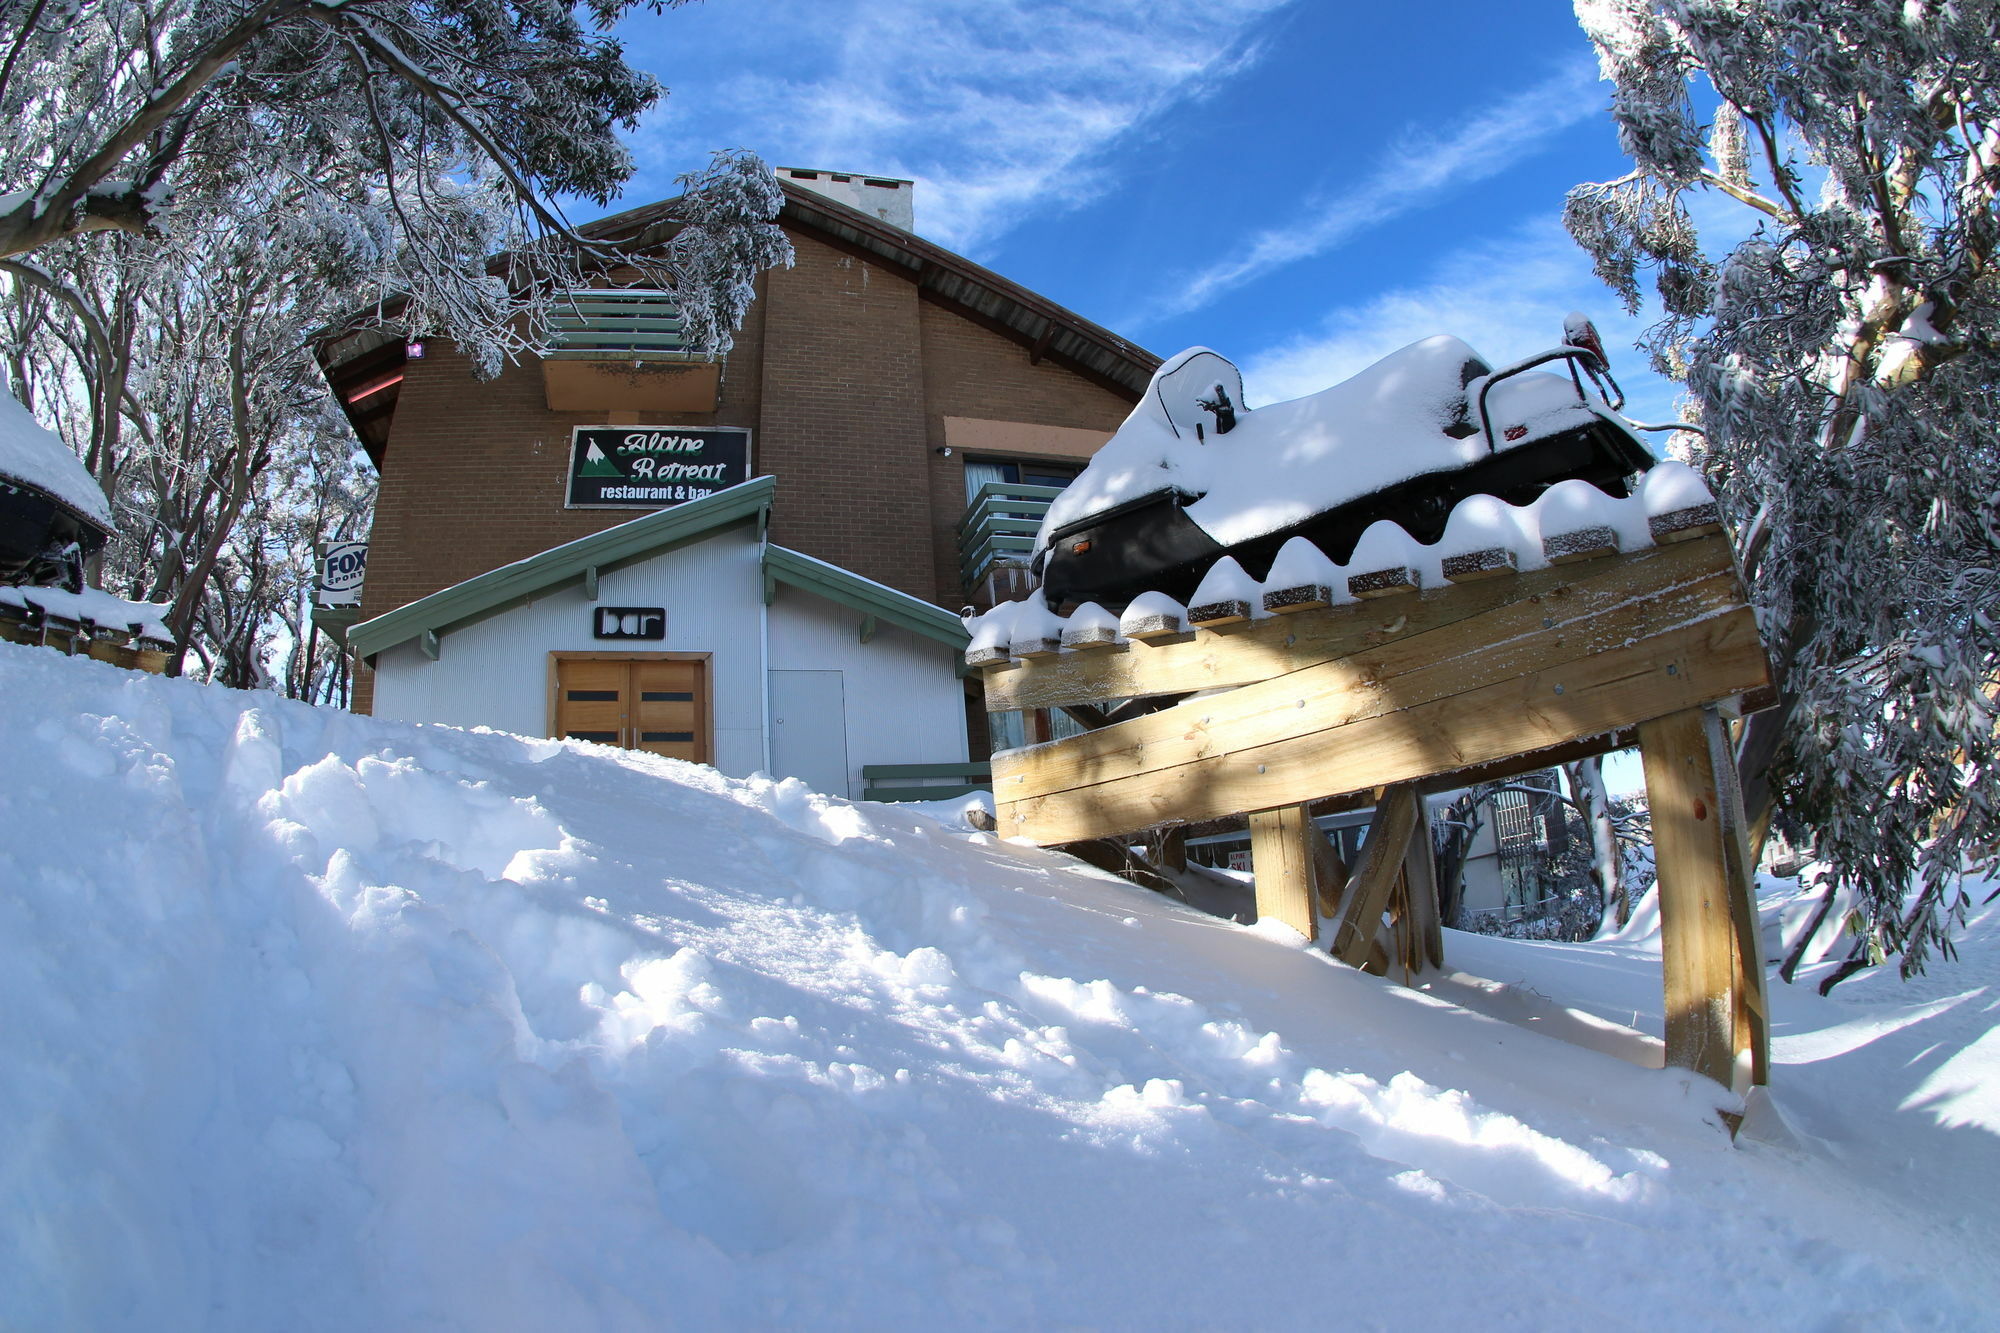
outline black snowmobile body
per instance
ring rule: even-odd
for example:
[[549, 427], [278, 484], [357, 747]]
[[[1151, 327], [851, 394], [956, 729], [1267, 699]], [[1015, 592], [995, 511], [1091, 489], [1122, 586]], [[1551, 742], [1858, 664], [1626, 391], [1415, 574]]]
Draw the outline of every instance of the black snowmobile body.
[[[1527, 505], [1560, 480], [1583, 479], [1615, 498], [1627, 497], [1632, 478], [1653, 466], [1654, 457], [1634, 436], [1602, 415], [1590, 414], [1581, 425], [1490, 451], [1477, 461], [1451, 470], [1428, 472], [1348, 499], [1289, 526], [1225, 547], [1184, 512], [1199, 496], [1169, 487], [1103, 510], [1052, 531], [1037, 559], [1045, 601], [1058, 610], [1091, 601], [1118, 612], [1142, 591], [1158, 591], [1186, 603], [1210, 567], [1225, 555], [1234, 557], [1252, 577], [1262, 581], [1282, 546], [1293, 537], [1304, 537], [1337, 563], [1345, 563], [1368, 526], [1380, 520], [1394, 521], [1425, 545], [1440, 540], [1453, 508], [1472, 495], [1491, 495], [1515, 505]], [[1476, 395], [1469, 435], [1483, 431], [1491, 446], [1494, 425], [1485, 412], [1486, 388], [1528, 368], [1556, 360], [1583, 359], [1586, 371], [1601, 371], [1601, 362], [1582, 349], [1565, 347], [1492, 376]]]

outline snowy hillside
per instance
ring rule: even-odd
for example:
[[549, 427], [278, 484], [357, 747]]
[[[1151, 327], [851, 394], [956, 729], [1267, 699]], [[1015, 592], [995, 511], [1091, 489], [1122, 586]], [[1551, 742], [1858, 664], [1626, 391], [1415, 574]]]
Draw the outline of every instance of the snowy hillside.
[[1317, 1328], [1967, 1328], [1990, 1325], [2000, 1286], [1983, 1260], [2000, 1216], [2000, 912], [1981, 916], [1962, 962], [1911, 988], [1870, 976], [1821, 1001], [1805, 987], [1777, 988], [1777, 1114], [1733, 1149], [1714, 1114], [1721, 1090], [1655, 1063], [1657, 945], [1539, 946], [1451, 935], [1452, 975], [1413, 991], [1346, 970], [1284, 938], [1202, 916], [1057, 857], [899, 810], [576, 744], [386, 724], [0, 644], [0, 1126], [0, 1325], [10, 1329]]

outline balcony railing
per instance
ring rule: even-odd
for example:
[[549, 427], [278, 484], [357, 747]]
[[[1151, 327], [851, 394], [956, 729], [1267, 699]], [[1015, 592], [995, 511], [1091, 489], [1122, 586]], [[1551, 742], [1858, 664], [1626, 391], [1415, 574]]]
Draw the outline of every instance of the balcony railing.
[[995, 482], [983, 485], [971, 501], [958, 527], [962, 583], [969, 595], [979, 588], [996, 567], [1010, 564], [1024, 567], [1033, 548], [1033, 539], [1052, 500], [1062, 492], [1060, 487], [1024, 485]]
[[680, 361], [700, 359], [687, 345], [680, 311], [670, 294], [655, 291], [615, 289], [590, 289], [568, 293], [553, 309], [551, 347], [543, 359], [646, 361]]
[[885, 802], [924, 801], [951, 799], [982, 790], [990, 791], [992, 783], [990, 761], [970, 761], [961, 763], [891, 765], [869, 765], [863, 767], [863, 777], [867, 785], [864, 799]]

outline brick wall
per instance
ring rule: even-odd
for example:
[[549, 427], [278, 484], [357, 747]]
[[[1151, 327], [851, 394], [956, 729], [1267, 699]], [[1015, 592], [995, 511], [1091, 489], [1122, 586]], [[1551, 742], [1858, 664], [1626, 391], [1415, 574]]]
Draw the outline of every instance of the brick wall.
[[[493, 381], [477, 381], [466, 358], [444, 340], [430, 340], [426, 359], [407, 362], [379, 482], [362, 609], [363, 618], [376, 616], [475, 575], [637, 517], [642, 509], [564, 509], [571, 431], [575, 426], [607, 424], [606, 413], [552, 413], [546, 406], [539, 362], [508, 366]], [[724, 368], [717, 411], [705, 414], [637, 413], [639, 424], [728, 425], [752, 427], [756, 443], [759, 309], [755, 306]]]
[[1113, 431], [1131, 411], [1132, 402], [1051, 362], [1031, 362], [1029, 349], [935, 304], [923, 302], [921, 312], [927, 414], [925, 455], [929, 463], [934, 501], [930, 517], [931, 541], [938, 578], [932, 600], [955, 611], [969, 600], [959, 578], [957, 525], [965, 509], [964, 457], [943, 458], [934, 451], [945, 443], [944, 417], [952, 416]]
[[[720, 402], [714, 414], [639, 414], [639, 424], [728, 425], [752, 428], [752, 472], [779, 478], [771, 535], [776, 541], [954, 610], [966, 600], [959, 583], [956, 527], [964, 509], [963, 458], [940, 458], [946, 415], [1111, 431], [1130, 410], [1126, 399], [1049, 362], [1032, 363], [1026, 348], [922, 298], [906, 276], [795, 231], [796, 268], [767, 273], [723, 371]], [[554, 413], [546, 407], [540, 366], [532, 360], [482, 384], [448, 342], [433, 339], [427, 359], [407, 363], [380, 481], [362, 614], [372, 617], [511, 561], [628, 520], [643, 511], [563, 509], [572, 427], [610, 423], [606, 413]], [[357, 708], [364, 708], [369, 682], [357, 681]]]
[[918, 294], [914, 284], [874, 263], [795, 232], [796, 267], [766, 275], [760, 463], [780, 482], [772, 519], [773, 540], [928, 600], [937, 588], [931, 544], [926, 539], [931, 507]]

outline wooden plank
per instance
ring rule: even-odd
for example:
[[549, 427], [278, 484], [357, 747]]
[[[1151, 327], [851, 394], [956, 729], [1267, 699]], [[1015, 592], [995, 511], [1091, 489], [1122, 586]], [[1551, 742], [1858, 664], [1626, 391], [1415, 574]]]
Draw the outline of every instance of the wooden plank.
[[1260, 919], [1269, 918], [1283, 922], [1313, 941], [1319, 936], [1314, 889], [1314, 861], [1308, 837], [1324, 841], [1302, 805], [1256, 812], [1249, 815], [1257, 911]]
[[1662, 544], [1685, 541], [1721, 533], [1722, 527], [1718, 505], [1709, 501], [1649, 518], [1649, 531], [1655, 542]]
[[1704, 708], [1704, 735], [1717, 785], [1717, 812], [1720, 822], [1733, 940], [1735, 1015], [1733, 1050], [1739, 1058], [1747, 1057], [1751, 1085], [1769, 1085], [1770, 1043], [1767, 975], [1755, 902], [1754, 860], [1749, 849], [1748, 825], [1734, 753], [1723, 709], [1712, 705]]
[[1457, 584], [1513, 575], [1518, 572], [1518, 561], [1514, 551], [1504, 547], [1482, 549], [1445, 558], [1441, 563], [1441, 572], [1448, 581]]
[[[995, 788], [1002, 834], [1047, 843], [1124, 833], [1167, 820], [1199, 820], [1448, 773], [1615, 730], [1737, 692], [1768, 672], [1751, 611], [1742, 608], [1626, 646], [1408, 707], [1394, 694], [1290, 735], [1235, 750], [1222, 734], [1198, 729], [1159, 744], [1161, 764], [1141, 750], [1100, 760], [1096, 769], [1074, 770], [1064, 749], [1118, 732], [1117, 726], [1046, 749], [995, 759]], [[1049, 782], [1044, 769], [1067, 768], [1060, 783]], [[1041, 794], [1021, 798], [1033, 779]]]
[[[994, 788], [999, 799], [1015, 800], [1155, 769], [1340, 725], [1527, 674], [1612, 649], [1625, 648], [1664, 631], [1741, 607], [1734, 575], [1726, 573], [1639, 602], [1622, 598], [1606, 606], [1594, 598], [1571, 599], [1562, 609], [1545, 602], [1512, 603], [1421, 635], [1400, 638], [1363, 652], [1121, 723], [1007, 767], [1007, 783]], [[1259, 801], [1239, 808], [1274, 808], [1277, 803]]]
[[1362, 599], [1384, 598], [1416, 593], [1421, 588], [1421, 580], [1417, 570], [1407, 566], [1396, 566], [1366, 571], [1349, 576], [1347, 586], [1350, 595]]
[[1166, 642], [1135, 642], [1129, 652], [1113, 657], [1068, 654], [1027, 667], [996, 658], [981, 662], [989, 710], [1006, 711], [1107, 698], [1134, 698], [1201, 691], [1247, 684], [1439, 629], [1510, 604], [1531, 603], [1558, 625], [1593, 616], [1612, 606], [1722, 574], [1734, 579], [1734, 559], [1725, 540], [1712, 538], [1634, 552], [1618, 560], [1542, 570], [1427, 590], [1380, 604], [1348, 604], [1256, 621], [1227, 629], [1180, 635], [1176, 624]]
[[1421, 800], [1410, 786], [1404, 785], [1390, 788], [1377, 803], [1376, 812], [1362, 844], [1360, 862], [1350, 880], [1331, 946], [1332, 955], [1357, 968], [1366, 964], [1392, 890], [1402, 872], [1405, 854], [1417, 823]]
[[[1339, 913], [1342, 896], [1349, 882], [1349, 871], [1333, 844], [1323, 833], [1319, 833], [1315, 824], [1315, 835], [1310, 841], [1314, 865], [1314, 887], [1320, 913], [1323, 917], [1334, 917]], [[1309, 815], [1313, 807], [1307, 807]]]
[[1410, 840], [1404, 863], [1404, 881], [1407, 888], [1409, 913], [1406, 920], [1414, 953], [1419, 957], [1412, 970], [1443, 967], [1444, 959], [1442, 924], [1439, 907], [1434, 845], [1429, 831], [1428, 808], [1419, 798], [1420, 818]]
[[1322, 584], [1307, 584], [1268, 591], [1262, 595], [1262, 609], [1273, 614], [1288, 615], [1310, 610], [1327, 609], [1335, 604], [1335, 595], [1330, 586]]
[[1251, 606], [1246, 600], [1222, 600], [1188, 607], [1187, 624], [1204, 628], [1245, 623], [1251, 619]]
[[1543, 544], [1544, 556], [1552, 564], [1558, 565], [1598, 559], [1619, 553], [1620, 547], [1616, 531], [1608, 525], [1593, 525], [1581, 529], [1545, 536]]
[[926, 778], [956, 778], [962, 781], [990, 777], [990, 764], [985, 760], [941, 763], [902, 764], [872, 764], [863, 766], [862, 775], [866, 781]]
[[1731, 916], [1729, 874], [1716, 780], [1702, 709], [1692, 708], [1643, 723], [1639, 729], [1654, 841], [1661, 922], [1667, 1063], [1708, 1076], [1726, 1088], [1733, 1088], [1737, 1049], [1735, 1034], [1736, 941]]

